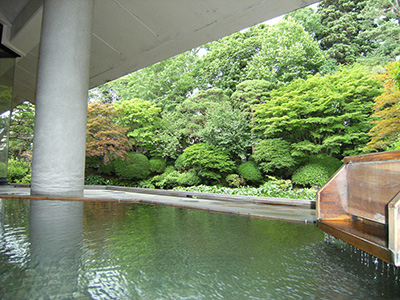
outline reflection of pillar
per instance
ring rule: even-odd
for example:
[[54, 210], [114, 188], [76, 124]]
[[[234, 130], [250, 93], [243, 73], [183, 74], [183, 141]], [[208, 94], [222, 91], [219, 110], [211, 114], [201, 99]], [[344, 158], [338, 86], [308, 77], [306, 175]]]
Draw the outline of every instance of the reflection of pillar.
[[94, 0], [44, 0], [41, 39], [38, 69], [38, 76], [36, 98], [36, 108], [32, 171], [31, 193], [37, 195], [55, 195], [75, 197], [80, 197], [83, 193], [87, 103], [87, 95], [89, 83], [91, 28]]
[[78, 279], [80, 264], [80, 259], [83, 240], [82, 236], [83, 214], [83, 202], [31, 200], [30, 209], [30, 235], [31, 249], [30, 268], [32, 269], [29, 284], [31, 288], [30, 296], [34, 299], [44, 298], [45, 299], [50, 298], [55, 295], [59, 296], [63, 299], [72, 299], [74, 293], [78, 292]]

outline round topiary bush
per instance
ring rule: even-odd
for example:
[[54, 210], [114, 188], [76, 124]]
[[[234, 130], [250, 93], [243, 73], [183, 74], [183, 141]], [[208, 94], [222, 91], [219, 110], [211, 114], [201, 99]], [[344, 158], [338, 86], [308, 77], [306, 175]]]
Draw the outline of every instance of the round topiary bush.
[[294, 184], [306, 187], [315, 186], [322, 187], [330, 178], [341, 166], [341, 161], [333, 157], [327, 156], [329, 155], [319, 154], [321, 155], [311, 156], [306, 164], [295, 171], [292, 177], [292, 180]]
[[131, 151], [124, 160], [120, 158], [116, 159], [114, 163], [115, 171], [118, 176], [123, 179], [133, 180], [137, 180], [144, 179], [149, 176], [150, 172], [150, 165], [149, 161], [145, 155]]
[[152, 173], [156, 173], [160, 174], [164, 172], [166, 167], [166, 162], [163, 158], [159, 157], [154, 157], [149, 160], [150, 166], [150, 170]]
[[245, 179], [247, 181], [255, 183], [260, 182], [262, 181], [263, 177], [261, 172], [259, 168], [255, 162], [251, 161], [246, 161], [248, 162], [243, 163], [238, 167], [238, 171], [239, 175]]
[[318, 163], [308, 163], [295, 171], [292, 177], [292, 182], [297, 185], [308, 187], [315, 186], [320, 187], [325, 184], [330, 177], [328, 172], [324, 166]]

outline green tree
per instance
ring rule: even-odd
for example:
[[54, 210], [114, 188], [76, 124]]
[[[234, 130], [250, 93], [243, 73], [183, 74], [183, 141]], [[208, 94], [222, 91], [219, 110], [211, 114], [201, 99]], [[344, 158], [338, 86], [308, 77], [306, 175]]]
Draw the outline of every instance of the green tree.
[[296, 23], [300, 24], [304, 27], [305, 31], [309, 33], [310, 35], [314, 37], [320, 34], [322, 30], [321, 19], [321, 15], [317, 13], [318, 12], [311, 7], [304, 7], [306, 8], [299, 9], [285, 15], [284, 18], [285, 19], [293, 18], [296, 22]]
[[277, 24], [268, 28], [264, 33], [262, 37], [262, 47], [258, 54], [252, 60], [247, 67], [247, 79], [262, 79], [268, 81], [275, 87], [280, 87], [296, 79], [305, 78], [309, 75], [317, 73], [319, 69], [325, 61], [325, 57], [317, 42], [313, 39], [312, 35], [306, 32], [303, 26], [299, 24], [292, 17], [282, 21]]
[[198, 143], [200, 144], [195, 144], [185, 149], [182, 155], [176, 160], [175, 166], [181, 171], [185, 170], [194, 169], [197, 171], [197, 175], [206, 180], [217, 180], [221, 179], [224, 173], [228, 173], [234, 170], [235, 166], [228, 151], [225, 151], [214, 146], [203, 143]]
[[155, 146], [152, 150], [152, 154], [162, 157], [166, 159], [171, 158], [175, 160], [183, 151], [188, 145], [189, 141], [190, 129], [188, 129], [186, 125], [187, 120], [185, 119], [183, 115], [175, 112], [166, 112], [162, 114], [158, 129], [155, 132]]
[[238, 32], [211, 43], [204, 46], [207, 52], [196, 66], [196, 73], [198, 82], [200, 88], [205, 89], [211, 86], [222, 89], [229, 97], [235, 90], [237, 85], [247, 78], [247, 73], [246, 68], [253, 58], [258, 52], [261, 46], [261, 37], [267, 25], [252, 26], [249, 30]]
[[255, 106], [255, 129], [267, 138], [281, 138], [290, 143], [292, 149], [290, 154], [294, 157], [304, 157], [316, 154], [323, 153], [340, 158], [346, 155], [353, 155], [362, 152], [363, 148], [368, 141], [368, 132], [371, 127], [369, 120], [372, 111], [373, 99], [381, 93], [381, 86], [377, 79], [371, 77], [371, 73], [366, 67], [357, 66], [342, 67], [333, 75], [322, 76], [318, 74], [305, 80], [299, 79], [286, 86], [272, 92], [271, 100], [266, 103]]
[[246, 154], [254, 142], [250, 130], [250, 124], [245, 113], [241, 111], [233, 109], [218, 108], [211, 111], [207, 115], [207, 121], [203, 128], [199, 131], [199, 135], [203, 141], [210, 145], [213, 145], [223, 150], [227, 150], [231, 155], [244, 161], [246, 160]]
[[395, 60], [395, 59], [400, 53], [400, 6], [398, 0], [370, 0], [366, 2], [365, 7], [362, 12], [365, 17], [362, 23], [363, 30], [360, 33], [360, 37], [369, 42], [374, 44], [374, 49], [364, 57], [358, 60], [365, 63], [374, 64], [380, 64]]
[[11, 114], [10, 126], [9, 141], [9, 155], [14, 158], [31, 160], [32, 152], [32, 147], [34, 127], [35, 107], [34, 105], [28, 102], [23, 102], [23, 103], [14, 108]]
[[262, 169], [266, 174], [272, 173], [276, 173], [282, 176], [284, 173], [288, 173], [288, 170], [297, 164], [296, 159], [291, 155], [292, 149], [291, 144], [287, 141], [283, 139], [279, 138], [274, 138], [272, 139], [265, 139], [260, 141], [256, 144], [254, 153], [252, 156], [253, 160], [258, 163]]
[[194, 67], [198, 59], [197, 49], [194, 49], [137, 71], [101, 86], [91, 91], [92, 97], [99, 95], [103, 98], [107, 97], [108, 101], [113, 101], [120, 100], [124, 101], [136, 98], [151, 102], [164, 110], [174, 111], [175, 106], [184, 101], [186, 97], [192, 93], [196, 85], [196, 81], [193, 72]]
[[127, 128], [128, 128], [127, 136], [132, 141], [135, 152], [141, 153], [150, 152], [156, 143], [155, 138], [155, 130], [159, 127], [160, 117], [159, 117], [161, 109], [147, 101], [136, 98], [135, 99], [117, 102], [115, 106], [119, 111], [118, 115], [119, 121], [118, 119], [119, 124]]
[[364, 30], [363, 25], [367, 17], [362, 13], [367, 3], [367, 0], [350, 0], [346, 1], [338, 0], [324, 0], [319, 3], [318, 10], [321, 20], [322, 30], [316, 34], [316, 38], [320, 41], [321, 48], [327, 51], [330, 57], [334, 59], [340, 64], [350, 64], [356, 61], [359, 56], [364, 56], [372, 50], [375, 45], [361, 36]]
[[182, 104], [177, 107], [177, 112], [183, 116], [185, 120], [185, 133], [188, 137], [190, 145], [200, 141], [199, 133], [205, 125], [207, 121], [208, 117], [208, 113], [213, 110], [221, 108], [225, 109], [229, 109], [231, 106], [229, 99], [225, 94], [223, 90], [219, 88], [210, 88], [210, 89], [198, 91], [195, 95], [185, 100]]
[[231, 97], [234, 107], [239, 109], [251, 115], [252, 111], [252, 105], [264, 103], [270, 99], [270, 95], [272, 88], [272, 84], [265, 80], [247, 80], [242, 82], [236, 86], [236, 90]]

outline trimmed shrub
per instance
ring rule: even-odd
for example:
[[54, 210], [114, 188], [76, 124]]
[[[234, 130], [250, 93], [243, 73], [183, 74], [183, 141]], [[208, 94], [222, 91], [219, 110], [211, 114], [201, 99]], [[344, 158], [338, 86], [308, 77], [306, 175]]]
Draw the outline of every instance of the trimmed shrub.
[[154, 157], [149, 160], [150, 166], [150, 170], [152, 173], [156, 173], [160, 174], [164, 172], [166, 168], [166, 162], [163, 158], [159, 157]]
[[182, 186], [195, 186], [200, 184], [201, 182], [201, 181], [200, 177], [195, 174], [197, 173], [193, 171], [189, 171], [181, 174], [179, 176], [177, 180], [179, 185]]
[[[209, 172], [217, 174], [218, 178], [222, 177], [218, 173], [226, 173], [230, 172], [234, 169], [235, 165], [230, 156], [228, 152], [218, 148], [214, 146], [203, 143], [198, 143], [200, 144], [195, 144], [185, 149], [183, 153], [178, 158], [175, 163], [178, 170], [186, 170], [194, 168], [198, 169], [205, 174]], [[199, 171], [197, 175], [202, 176]], [[209, 175], [203, 177], [209, 178]], [[215, 177], [215, 174], [210, 177]]]
[[340, 160], [326, 155], [318, 155], [309, 158], [308, 162], [306, 164], [295, 171], [292, 177], [292, 180], [294, 184], [302, 186], [315, 186], [322, 187], [339, 168], [340, 168], [341, 164]]
[[176, 170], [174, 166], [167, 166], [164, 172], [166, 174], [168, 174], [172, 172], [175, 172]]
[[30, 183], [31, 176], [30, 163], [25, 161], [15, 159], [11, 158], [8, 162], [8, 166], [7, 179], [10, 183]]
[[149, 176], [150, 172], [150, 165], [149, 161], [145, 155], [136, 152], [132, 152], [127, 155], [125, 160], [119, 158], [115, 160], [114, 164], [116, 173], [120, 178], [124, 179], [133, 180], [137, 180], [144, 179]]
[[114, 162], [112, 161], [110, 161], [106, 164], [103, 163], [105, 162], [100, 162], [99, 167], [99, 171], [101, 174], [110, 175], [115, 173]]
[[239, 187], [244, 184], [244, 179], [237, 174], [229, 174], [226, 178], [225, 180], [229, 187], [233, 187], [235, 188]]
[[324, 166], [318, 163], [309, 163], [296, 170], [292, 177], [292, 182], [297, 185], [304, 186], [316, 186], [321, 187], [330, 177], [328, 174], [328, 172]]
[[263, 181], [263, 177], [261, 172], [256, 163], [252, 161], [248, 161], [244, 163], [243, 163], [238, 167], [238, 171], [239, 175], [245, 179], [247, 181], [255, 183]]
[[172, 171], [164, 172], [163, 174], [159, 175], [153, 177], [153, 182], [156, 187], [163, 189], [167, 189], [172, 188], [179, 185], [178, 183], [178, 179], [180, 175], [179, 171], [174, 170]]

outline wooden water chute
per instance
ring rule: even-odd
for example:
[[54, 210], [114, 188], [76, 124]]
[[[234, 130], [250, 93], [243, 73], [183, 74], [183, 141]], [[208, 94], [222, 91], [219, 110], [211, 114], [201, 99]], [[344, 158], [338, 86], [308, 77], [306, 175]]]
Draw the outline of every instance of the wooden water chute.
[[336, 173], [322, 188], [318, 193], [317, 200], [317, 223], [319, 228], [328, 233], [389, 263], [400, 266], [400, 151], [390, 151], [392, 152], [377, 153], [344, 158], [344, 164]]

